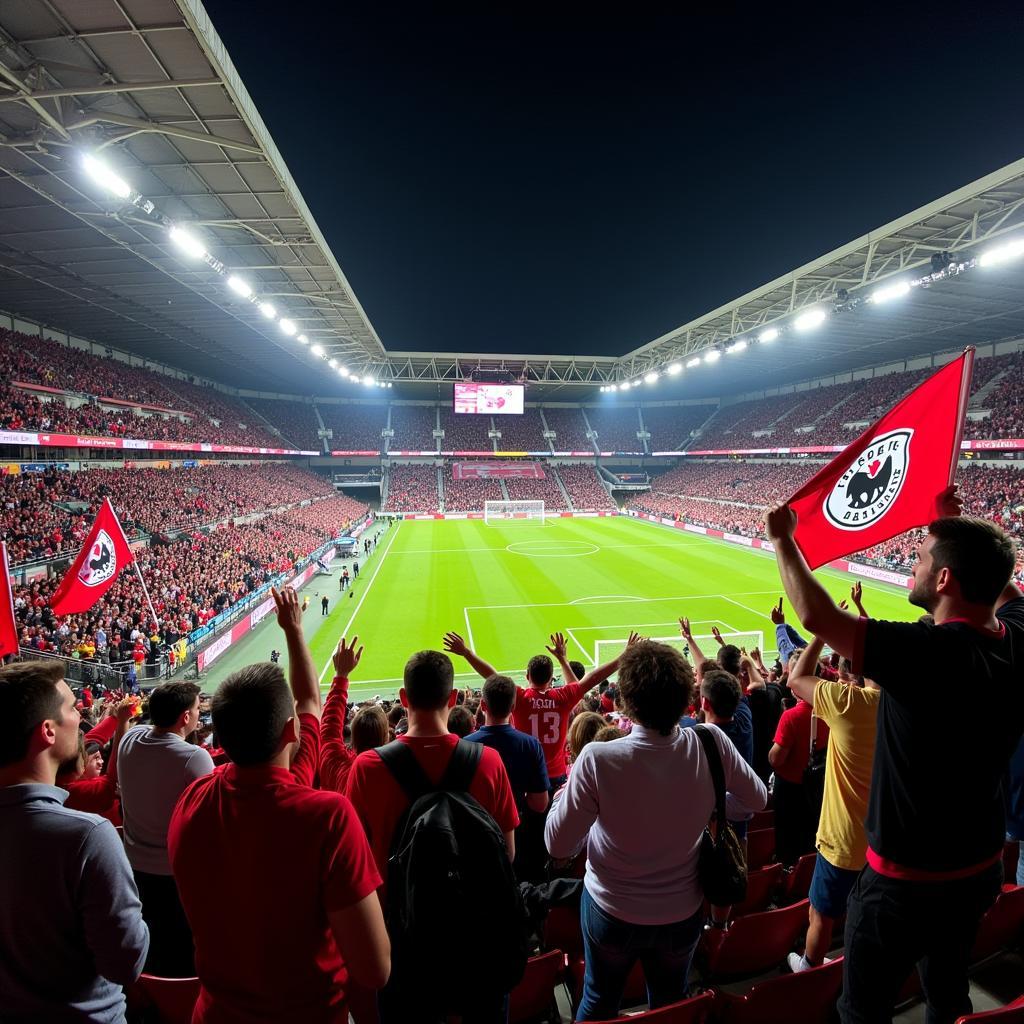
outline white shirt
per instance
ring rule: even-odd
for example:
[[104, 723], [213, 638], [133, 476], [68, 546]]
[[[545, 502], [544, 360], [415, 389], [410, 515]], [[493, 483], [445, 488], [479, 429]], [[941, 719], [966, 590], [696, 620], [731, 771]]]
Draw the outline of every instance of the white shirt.
[[122, 739], [118, 753], [118, 774], [124, 829], [124, 846], [133, 869], [149, 874], [172, 875], [167, 850], [167, 833], [171, 815], [181, 794], [194, 780], [210, 774], [214, 767], [211, 756], [205, 748], [190, 744], [173, 733], [154, 734], [150, 726], [138, 726], [128, 731]]
[[[586, 889], [605, 913], [627, 922], [645, 925], [669, 924], [687, 919], [699, 910], [704, 897], [696, 875], [700, 840], [714, 809], [714, 789], [703, 749], [695, 730], [675, 728], [669, 737], [635, 723], [629, 736], [608, 742], [587, 744], [574, 765], [563, 794], [553, 805], [545, 826], [546, 847], [553, 858], [567, 858], [587, 838]], [[730, 819], [765, 808], [767, 789], [723, 732], [710, 725], [723, 761]]]

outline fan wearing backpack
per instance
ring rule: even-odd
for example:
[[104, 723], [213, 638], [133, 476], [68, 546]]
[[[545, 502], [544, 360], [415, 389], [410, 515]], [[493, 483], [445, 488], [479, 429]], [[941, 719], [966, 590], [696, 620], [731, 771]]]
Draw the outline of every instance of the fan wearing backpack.
[[[448, 710], [456, 704], [453, 664], [444, 653], [427, 650], [412, 655], [405, 667], [400, 699], [408, 714], [408, 731], [396, 741], [359, 755], [350, 769], [348, 795], [365, 827], [377, 865], [385, 882], [380, 891], [392, 947], [392, 978], [377, 1000], [381, 1024], [432, 1024], [459, 1013], [464, 1024], [503, 1024], [507, 1017], [508, 994], [522, 976], [528, 954], [526, 917], [512, 867], [514, 832], [520, 820], [506, 772], [497, 750], [461, 739], [447, 730]], [[485, 907], [471, 917], [463, 909], [476, 906]]]

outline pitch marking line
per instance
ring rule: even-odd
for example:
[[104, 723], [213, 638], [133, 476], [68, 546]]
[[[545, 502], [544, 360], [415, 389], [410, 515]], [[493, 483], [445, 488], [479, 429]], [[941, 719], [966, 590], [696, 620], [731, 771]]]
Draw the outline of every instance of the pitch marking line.
[[[343, 630], [339, 633], [339, 637], [347, 637], [350, 629], [382, 567], [391, 548], [401, 528], [401, 522], [399, 522], [376, 564], [374, 571]], [[321, 682], [333, 663], [333, 654], [327, 661], [317, 680]]]
[[596, 662], [587, 650], [574, 635], [573, 630], [567, 628], [566, 632], [579, 649], [585, 659], [589, 662], [591, 666], [596, 666]]
[[[624, 597], [615, 597], [608, 599], [602, 596], [592, 598], [585, 598], [567, 602], [527, 603], [472, 606], [466, 606], [466, 610], [523, 609], [528, 609], [548, 607], [568, 607], [576, 604], [583, 599], [595, 605], [619, 603]], [[634, 597], [629, 599], [637, 602], [681, 602], [717, 598], [721, 598], [722, 594], [689, 594], [680, 596], [656, 597]], [[739, 596], [753, 596], [774, 595], [778, 596], [779, 588], [770, 590], [747, 592], [739, 592]], [[763, 613], [758, 613], [764, 617]]]
[[603, 601], [610, 601], [614, 602], [621, 601], [644, 601], [642, 597], [627, 595], [594, 595], [596, 596], [579, 598], [567, 603], [570, 605], [584, 605], [592, 602]]

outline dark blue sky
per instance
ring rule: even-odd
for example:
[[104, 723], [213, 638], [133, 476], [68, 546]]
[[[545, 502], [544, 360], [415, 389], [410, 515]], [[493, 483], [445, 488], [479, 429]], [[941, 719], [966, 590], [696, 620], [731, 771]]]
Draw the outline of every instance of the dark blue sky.
[[387, 348], [394, 350], [620, 354], [1024, 154], [1024, 16], [1020, 4], [990, 3], [977, 15], [964, 4], [854, 6], [839, 14], [790, 15], [776, 5], [757, 15], [724, 6], [716, 17], [604, 19], [586, 15], [468, 15], [351, 11], [317, 0], [205, 0], [207, 9], [321, 228]]

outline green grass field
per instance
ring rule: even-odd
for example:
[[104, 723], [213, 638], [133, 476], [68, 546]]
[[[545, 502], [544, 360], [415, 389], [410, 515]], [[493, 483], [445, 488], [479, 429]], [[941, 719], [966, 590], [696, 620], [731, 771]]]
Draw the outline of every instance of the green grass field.
[[[405, 659], [416, 649], [439, 648], [445, 631], [458, 630], [497, 668], [520, 677], [528, 657], [540, 651], [551, 631], [562, 630], [569, 635], [570, 657], [591, 665], [597, 641], [622, 640], [633, 627], [648, 637], [676, 636], [678, 617], [688, 615], [697, 634], [709, 634], [713, 625], [725, 633], [763, 631], [767, 652], [776, 647], [768, 610], [782, 592], [772, 556], [696, 535], [623, 518], [553, 519], [543, 525], [527, 522], [489, 526], [479, 521], [404, 522], [382, 535], [377, 551], [365, 562], [352, 598], [337, 594], [337, 577], [312, 581], [307, 588], [332, 596], [330, 616], [321, 618], [315, 597], [305, 627], [323, 684], [330, 684], [330, 656], [339, 636], [357, 634], [366, 651], [352, 681], [353, 698], [396, 693]], [[216, 664], [203, 686], [211, 690], [227, 672], [241, 664], [267, 658], [271, 646], [284, 647], [270, 621]], [[902, 620], [916, 616], [902, 589], [864, 581], [865, 602], [871, 615]], [[836, 598], [848, 595], [852, 577], [826, 569], [820, 574]], [[460, 658], [455, 667], [464, 682], [474, 678]]]

